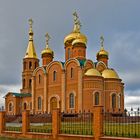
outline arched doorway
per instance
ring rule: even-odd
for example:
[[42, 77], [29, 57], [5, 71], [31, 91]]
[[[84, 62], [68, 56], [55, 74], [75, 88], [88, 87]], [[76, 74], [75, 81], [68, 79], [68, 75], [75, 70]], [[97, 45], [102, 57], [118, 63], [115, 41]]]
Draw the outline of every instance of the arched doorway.
[[52, 112], [53, 109], [57, 108], [57, 98], [56, 97], [52, 97], [50, 101], [50, 111]]

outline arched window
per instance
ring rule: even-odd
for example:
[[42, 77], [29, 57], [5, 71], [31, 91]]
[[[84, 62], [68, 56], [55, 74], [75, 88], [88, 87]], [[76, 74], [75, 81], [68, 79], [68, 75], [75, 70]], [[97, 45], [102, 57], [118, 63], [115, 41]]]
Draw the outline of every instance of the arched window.
[[41, 97], [38, 97], [38, 110], [41, 110], [42, 106], [42, 102]]
[[119, 94], [118, 97], [118, 107], [120, 110], [121, 106], [121, 94]]
[[32, 84], [32, 80], [30, 78], [29, 80], [29, 88], [31, 88]]
[[25, 79], [23, 79], [23, 88], [25, 88]]
[[32, 109], [32, 102], [30, 102], [30, 109]]
[[71, 68], [71, 78], [73, 78], [73, 68]]
[[27, 104], [25, 102], [23, 105], [24, 110], [28, 109], [27, 108]]
[[69, 96], [69, 106], [70, 108], [74, 108], [74, 94], [72, 92]]
[[9, 105], [9, 111], [12, 111], [12, 107], [13, 107], [11, 102]]
[[41, 82], [41, 77], [40, 73], [38, 77], [39, 79], [39, 85]]
[[30, 60], [29, 65], [29, 69], [32, 69], [32, 62]]
[[95, 105], [99, 105], [99, 93], [97, 91], [95, 94]]
[[70, 48], [68, 48], [68, 60], [70, 57]]
[[24, 68], [23, 68], [25, 71], [26, 67], [26, 62], [24, 62]]
[[113, 109], [116, 108], [116, 94], [112, 94], [112, 107]]
[[56, 81], [56, 74], [57, 74], [55, 70], [53, 73], [53, 81]]
[[37, 62], [35, 62], [35, 69], [37, 66]]

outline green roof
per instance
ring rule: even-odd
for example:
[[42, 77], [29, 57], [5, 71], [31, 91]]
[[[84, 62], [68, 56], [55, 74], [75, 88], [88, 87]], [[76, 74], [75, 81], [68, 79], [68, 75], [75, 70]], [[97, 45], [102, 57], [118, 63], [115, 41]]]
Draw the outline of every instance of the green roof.
[[63, 67], [64, 67], [65, 62], [62, 62], [60, 61]]
[[12, 93], [12, 95], [14, 95], [16, 97], [31, 97], [31, 93]]
[[80, 66], [84, 66], [84, 65], [86, 61], [86, 59], [80, 60], [81, 59], [76, 59], [79, 61], [80, 65]]

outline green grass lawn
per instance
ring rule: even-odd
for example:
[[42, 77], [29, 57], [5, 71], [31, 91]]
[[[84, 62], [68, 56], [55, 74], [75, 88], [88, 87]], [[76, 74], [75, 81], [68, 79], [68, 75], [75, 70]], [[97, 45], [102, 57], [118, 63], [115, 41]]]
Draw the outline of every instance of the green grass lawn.
[[[140, 139], [140, 124], [130, 123], [131, 124], [123, 123], [104, 123], [104, 134], [108, 136], [113, 136], [130, 137], [139, 137]], [[65, 134], [69, 134], [86, 135], [94, 135], [92, 130], [92, 123], [84, 123], [72, 122], [74, 123], [66, 122], [62, 122], [61, 124], [60, 133]], [[52, 125], [50, 124], [45, 124], [43, 125], [39, 125], [35, 126], [31, 125], [29, 131], [32, 132], [47, 133], [51, 133], [52, 131]], [[19, 127], [15, 127], [9, 126], [11, 127], [5, 127], [10, 131], [21, 131], [21, 128]]]
[[104, 134], [108, 136], [115, 136], [130, 137], [140, 137], [140, 124], [131, 123], [131, 124], [124, 123], [120, 124], [110, 123], [104, 123]]

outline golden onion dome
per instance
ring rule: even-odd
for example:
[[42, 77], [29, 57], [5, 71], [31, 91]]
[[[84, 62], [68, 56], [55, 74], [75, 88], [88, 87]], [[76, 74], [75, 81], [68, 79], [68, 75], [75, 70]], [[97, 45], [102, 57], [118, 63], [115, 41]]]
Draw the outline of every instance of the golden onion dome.
[[92, 69], [88, 69], [85, 74], [87, 76], [101, 76], [99, 77], [103, 76], [101, 74], [97, 69], [91, 68]]
[[47, 47], [41, 52], [42, 56], [44, 54], [49, 54], [53, 55], [55, 53], [48, 47]]
[[97, 53], [97, 57], [99, 56], [103, 56], [102, 55], [109, 57], [107, 56], [109, 55], [107, 51], [103, 49], [105, 48], [101, 47], [100, 51]]
[[79, 32], [73, 32], [69, 34], [64, 38], [64, 45], [66, 42], [70, 42], [70, 43], [74, 40], [78, 38], [79, 39], [86, 43], [87, 43], [87, 37], [83, 34]]
[[116, 71], [112, 69], [106, 69], [102, 72], [102, 76], [105, 78], [109, 78], [120, 79]]
[[87, 42], [85, 40], [81, 39], [77, 38], [79, 39], [75, 39], [72, 43], [73, 46], [76, 44], [80, 43], [86, 45]]

